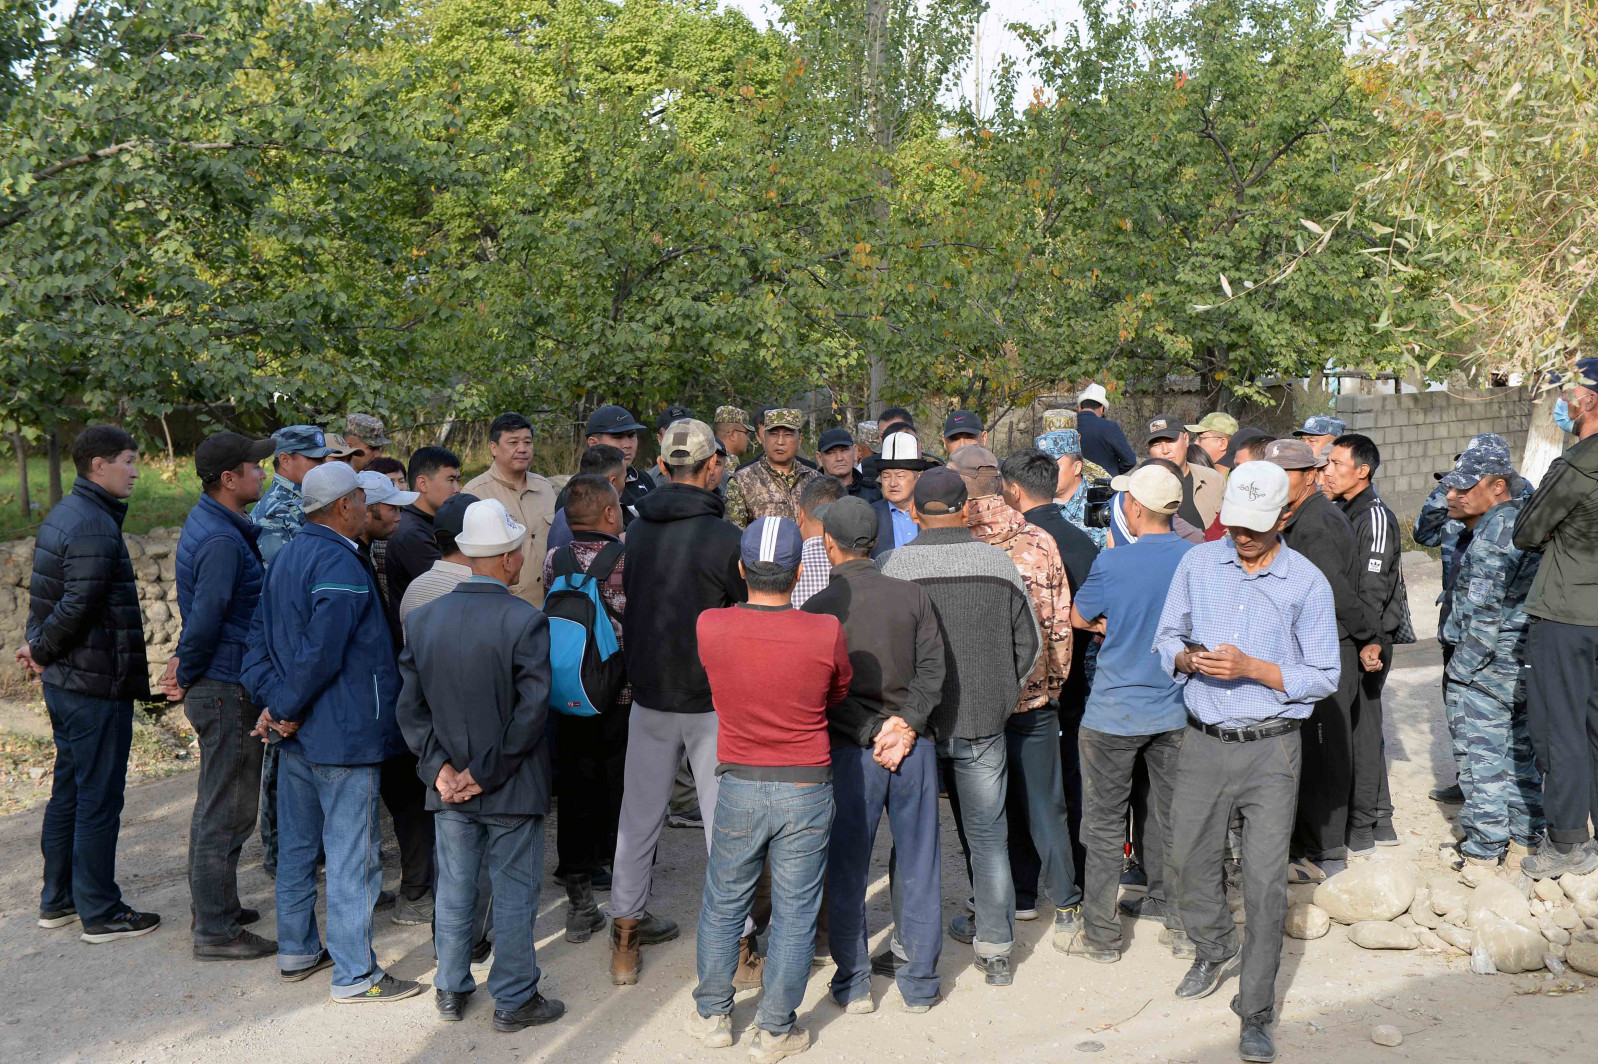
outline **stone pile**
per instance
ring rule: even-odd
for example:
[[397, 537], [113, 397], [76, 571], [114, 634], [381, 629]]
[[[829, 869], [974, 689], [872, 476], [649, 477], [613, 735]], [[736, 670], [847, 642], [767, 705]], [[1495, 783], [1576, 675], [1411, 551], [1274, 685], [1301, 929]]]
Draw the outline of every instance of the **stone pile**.
[[[179, 528], [157, 528], [146, 534], [125, 536], [135, 574], [142, 608], [152, 691], [176, 645], [181, 626], [177, 603], [175, 556]], [[31, 538], [0, 544], [0, 670], [15, 671], [14, 653], [25, 641], [34, 542]]]
[[1348, 940], [1366, 949], [1399, 950], [1421, 949], [1472, 957], [1472, 970], [1487, 974], [1572, 969], [1585, 975], [1598, 976], [1598, 873], [1535, 882], [1521, 874], [1485, 876], [1474, 887], [1462, 882], [1458, 872], [1442, 872], [1424, 880], [1414, 864], [1397, 858], [1361, 861], [1312, 888], [1292, 887], [1285, 933], [1300, 939], [1321, 938], [1333, 923], [1347, 925]]

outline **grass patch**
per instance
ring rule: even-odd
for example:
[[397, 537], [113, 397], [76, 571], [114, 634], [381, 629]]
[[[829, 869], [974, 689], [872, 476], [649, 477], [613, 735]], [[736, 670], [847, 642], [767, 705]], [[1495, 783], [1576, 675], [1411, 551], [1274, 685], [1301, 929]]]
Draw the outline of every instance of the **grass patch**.
[[[200, 495], [200, 485], [191, 460], [180, 460], [176, 467], [167, 459], [144, 458], [140, 463], [140, 476], [136, 482], [124, 528], [126, 533], [144, 533], [155, 527], [180, 526]], [[0, 539], [14, 539], [32, 536], [49, 511], [47, 461], [42, 458], [30, 458], [28, 463], [31, 513], [25, 516], [20, 507], [17, 463], [11, 458], [0, 463]], [[66, 462], [62, 471], [63, 493], [70, 492], [74, 476], [70, 462]]]

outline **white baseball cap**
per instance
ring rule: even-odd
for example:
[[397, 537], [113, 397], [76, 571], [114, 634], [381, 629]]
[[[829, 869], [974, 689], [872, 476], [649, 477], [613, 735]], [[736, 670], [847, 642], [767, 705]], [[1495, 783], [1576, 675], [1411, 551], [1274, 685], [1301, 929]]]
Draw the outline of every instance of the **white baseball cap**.
[[455, 537], [456, 548], [467, 557], [486, 558], [507, 554], [523, 545], [527, 529], [510, 517], [503, 504], [496, 500], [489, 499], [472, 503], [465, 511], [461, 533]]
[[1237, 466], [1228, 477], [1219, 518], [1223, 526], [1237, 526], [1260, 532], [1267, 532], [1274, 529], [1289, 497], [1288, 475], [1281, 466], [1269, 461], [1250, 461]]
[[1088, 385], [1078, 397], [1078, 403], [1085, 401], [1095, 402], [1103, 406], [1108, 406], [1108, 400], [1106, 390], [1102, 385], [1095, 382]]
[[1129, 494], [1148, 510], [1163, 514], [1175, 514], [1180, 507], [1183, 496], [1183, 486], [1181, 480], [1167, 468], [1156, 464], [1144, 464], [1127, 473], [1113, 478], [1110, 485], [1113, 490]]
[[310, 514], [347, 495], [358, 487], [356, 471], [345, 462], [329, 461], [308, 470], [301, 486], [301, 508], [303, 513]]
[[400, 490], [391, 478], [385, 474], [369, 470], [363, 470], [357, 474], [357, 485], [363, 489], [367, 506], [383, 504], [401, 507], [415, 503], [420, 497], [418, 492]]

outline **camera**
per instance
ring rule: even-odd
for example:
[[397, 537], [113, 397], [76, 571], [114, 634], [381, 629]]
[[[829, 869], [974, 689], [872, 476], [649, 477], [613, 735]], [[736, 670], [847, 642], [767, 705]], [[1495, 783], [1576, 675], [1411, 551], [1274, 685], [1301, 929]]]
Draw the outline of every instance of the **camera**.
[[1111, 524], [1111, 513], [1110, 509], [1115, 492], [1110, 486], [1109, 480], [1101, 478], [1089, 482], [1086, 492], [1083, 522], [1086, 526], [1092, 528], [1109, 528]]

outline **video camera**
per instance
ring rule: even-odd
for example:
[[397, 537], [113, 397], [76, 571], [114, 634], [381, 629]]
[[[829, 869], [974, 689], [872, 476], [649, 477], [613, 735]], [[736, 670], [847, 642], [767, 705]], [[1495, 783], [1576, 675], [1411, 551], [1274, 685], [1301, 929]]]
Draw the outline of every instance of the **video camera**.
[[1115, 493], [1108, 479], [1100, 478], [1089, 482], [1086, 493], [1083, 524], [1091, 528], [1109, 528], [1111, 524], [1111, 506]]

